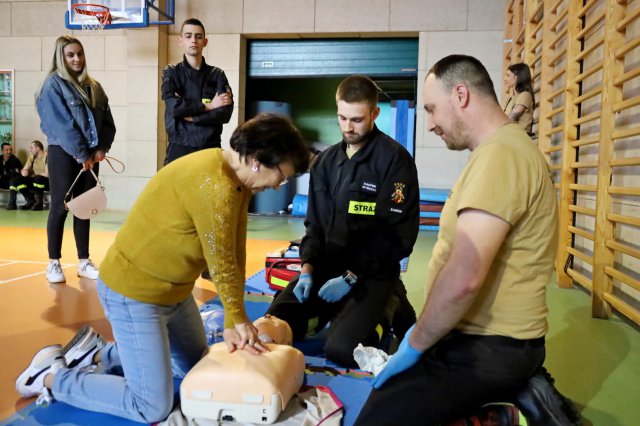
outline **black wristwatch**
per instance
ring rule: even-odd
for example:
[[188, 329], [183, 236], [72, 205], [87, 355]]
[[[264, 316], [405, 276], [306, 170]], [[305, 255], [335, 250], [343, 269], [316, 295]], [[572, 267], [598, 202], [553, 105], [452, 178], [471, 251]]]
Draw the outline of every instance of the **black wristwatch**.
[[352, 287], [356, 284], [358, 279], [356, 275], [350, 271], [348, 269], [342, 276], [342, 277], [349, 286]]

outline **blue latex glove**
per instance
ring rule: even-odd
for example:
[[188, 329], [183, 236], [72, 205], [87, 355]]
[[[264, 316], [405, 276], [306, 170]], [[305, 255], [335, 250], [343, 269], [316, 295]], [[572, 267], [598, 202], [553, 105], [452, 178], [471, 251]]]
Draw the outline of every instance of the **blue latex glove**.
[[406, 333], [396, 353], [392, 355], [388, 362], [381, 372], [374, 378], [371, 384], [374, 389], [379, 389], [390, 378], [408, 369], [418, 362], [423, 353], [412, 347], [409, 342], [410, 336], [415, 326], [415, 323]]
[[293, 291], [294, 294], [300, 303], [304, 303], [309, 297], [311, 289], [313, 284], [312, 275], [307, 273], [301, 274], [297, 283]]
[[335, 278], [328, 280], [321, 288], [318, 293], [319, 297], [328, 302], [332, 303], [337, 302], [341, 299], [351, 290], [351, 286], [346, 282], [342, 276], [340, 276]]

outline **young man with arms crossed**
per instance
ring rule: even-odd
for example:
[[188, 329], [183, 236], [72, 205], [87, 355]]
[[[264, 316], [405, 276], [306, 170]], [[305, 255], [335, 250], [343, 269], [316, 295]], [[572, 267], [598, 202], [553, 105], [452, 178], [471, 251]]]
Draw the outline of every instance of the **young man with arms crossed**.
[[175, 65], [169, 65], [164, 69], [162, 79], [162, 98], [165, 103], [165, 125], [168, 136], [168, 143], [165, 161], [165, 165], [182, 156], [207, 148], [219, 148], [221, 144], [221, 136], [223, 125], [229, 122], [233, 111], [233, 96], [224, 71], [206, 63], [202, 53], [208, 42], [203, 24], [195, 18], [186, 20], [182, 25], [178, 42], [184, 52], [183, 61]]

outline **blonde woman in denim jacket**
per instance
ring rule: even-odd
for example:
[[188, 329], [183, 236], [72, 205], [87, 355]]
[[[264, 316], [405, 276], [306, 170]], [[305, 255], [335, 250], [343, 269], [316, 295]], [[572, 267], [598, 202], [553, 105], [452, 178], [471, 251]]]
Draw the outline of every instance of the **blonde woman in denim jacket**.
[[[63, 231], [67, 213], [64, 204], [65, 195], [80, 170], [87, 171], [91, 168], [98, 175], [100, 162], [111, 147], [116, 131], [107, 96], [99, 83], [90, 77], [87, 70], [83, 46], [79, 40], [71, 36], [65, 35], [56, 40], [51, 70], [36, 95], [36, 103], [41, 122], [40, 126], [48, 141], [48, 168], [50, 181], [51, 203], [47, 226], [48, 248], [50, 263], [46, 271], [47, 280], [52, 283], [62, 283], [66, 280], [60, 264]], [[98, 267], [89, 259], [89, 239], [90, 221], [74, 218], [74, 233], [78, 257], [78, 276], [93, 279], [98, 278]], [[77, 196], [94, 186], [96, 182], [91, 173], [83, 173], [74, 187], [72, 195]]]

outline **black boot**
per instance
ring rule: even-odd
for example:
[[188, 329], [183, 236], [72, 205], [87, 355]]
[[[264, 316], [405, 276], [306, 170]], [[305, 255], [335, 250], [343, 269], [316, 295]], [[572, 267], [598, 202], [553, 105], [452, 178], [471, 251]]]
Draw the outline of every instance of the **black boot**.
[[579, 426], [582, 424], [580, 416], [572, 401], [561, 394], [554, 386], [554, 380], [545, 368], [541, 368], [539, 372], [530, 379], [524, 389], [519, 392], [516, 397], [515, 404], [521, 411], [527, 420], [529, 426]]
[[19, 208], [22, 210], [31, 210], [31, 209], [36, 203], [33, 193], [30, 190], [26, 189], [22, 189], [20, 190], [21, 194], [25, 197], [26, 202], [24, 205]]
[[16, 210], [17, 208], [17, 203], [16, 205], [17, 197], [17, 193], [14, 189], [10, 190], [10, 199], [9, 203], [6, 208], [8, 210]]
[[35, 211], [39, 211], [43, 210], [44, 206], [43, 207], [44, 194], [41, 192], [35, 192], [34, 197], [35, 195], [35, 203], [31, 209], [31, 210]]

